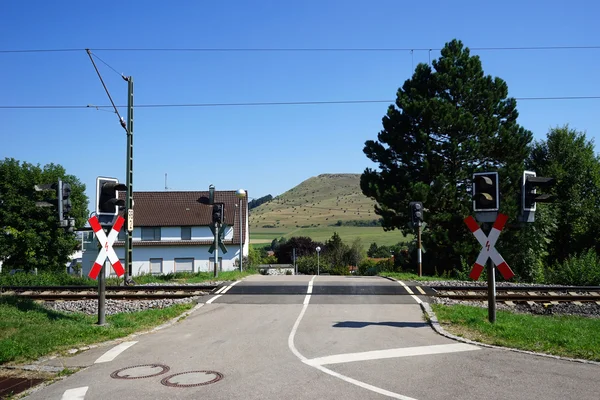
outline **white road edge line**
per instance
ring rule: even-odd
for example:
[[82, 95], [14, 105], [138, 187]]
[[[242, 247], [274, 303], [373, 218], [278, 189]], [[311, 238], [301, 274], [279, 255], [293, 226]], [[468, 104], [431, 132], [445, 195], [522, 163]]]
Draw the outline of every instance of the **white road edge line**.
[[222, 287], [218, 289], [215, 293], [216, 294], [218, 294], [222, 292], [227, 286], [222, 286]]
[[452, 343], [449, 344], [422, 346], [399, 348], [353, 353], [340, 354], [310, 359], [306, 363], [310, 365], [326, 365], [359, 361], [363, 361], [384, 359], [426, 355], [441, 354], [477, 350], [481, 349], [476, 346], [464, 343]]
[[[300, 353], [296, 348], [294, 344], [294, 337], [301, 321], [307, 309], [311, 295], [307, 293], [303, 305], [303, 307], [292, 329], [288, 338], [288, 346], [294, 355], [304, 363], [313, 367], [325, 373], [368, 390], [393, 398], [403, 400], [416, 400], [416, 399], [409, 397], [383, 389], [349, 377], [338, 373], [322, 366], [323, 365], [311, 365], [309, 360]], [[316, 276], [314, 276], [309, 283], [309, 287], [312, 287], [312, 284]]]
[[84, 387], [81, 387], [73, 389], [66, 390], [61, 398], [61, 400], [83, 400], [88, 389], [88, 386]]
[[223, 295], [235, 285], [242, 281], [235, 281], [235, 282], [227, 286], [222, 287], [219, 291], [216, 292], [217, 294], [206, 302], [205, 304], [210, 304]]
[[130, 341], [128, 342], [124, 342], [116, 346], [109, 350], [96, 360], [94, 363], [100, 363], [109, 362], [113, 360], [120, 354], [127, 349], [137, 343], [137, 341]]
[[228, 291], [234, 286], [238, 283], [242, 281], [235, 281], [226, 288], [225, 287], [225, 291], [224, 289], [222, 293], [221, 291], [221, 294], [225, 294]]
[[415, 301], [419, 304], [423, 303], [422, 302], [418, 297], [414, 295], [414, 292], [403, 282], [399, 280], [397, 280], [398, 283], [403, 286]]

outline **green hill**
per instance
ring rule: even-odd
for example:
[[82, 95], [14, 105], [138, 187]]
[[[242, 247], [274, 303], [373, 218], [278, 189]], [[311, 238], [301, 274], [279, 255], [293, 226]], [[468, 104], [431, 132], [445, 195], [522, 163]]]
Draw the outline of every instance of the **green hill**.
[[393, 244], [406, 240], [399, 231], [384, 232], [378, 222], [380, 217], [374, 213], [375, 202], [362, 194], [360, 187], [360, 174], [322, 174], [310, 178], [295, 187], [250, 211], [250, 234], [252, 243], [268, 243], [278, 237], [308, 236], [316, 240], [323, 241], [331, 237], [334, 231], [338, 232], [344, 241], [349, 242], [356, 237], [361, 237], [365, 246], [375, 241], [379, 244]]

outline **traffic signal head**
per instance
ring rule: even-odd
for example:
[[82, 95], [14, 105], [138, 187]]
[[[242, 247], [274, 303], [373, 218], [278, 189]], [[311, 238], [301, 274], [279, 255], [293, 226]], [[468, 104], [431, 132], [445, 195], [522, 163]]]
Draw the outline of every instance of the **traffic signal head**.
[[422, 202], [410, 202], [409, 205], [412, 225], [415, 227], [420, 226], [423, 221], [423, 206]]
[[63, 216], [62, 214], [61, 219], [67, 219], [67, 216], [71, 213], [72, 205], [70, 198], [71, 194], [71, 185], [68, 183], [63, 182], [61, 186], [62, 186], [62, 196], [59, 201], [62, 201], [62, 210]]
[[499, 207], [499, 191], [498, 172], [485, 172], [481, 173], [473, 173], [473, 211], [498, 211]]
[[126, 190], [126, 185], [120, 184], [116, 178], [110, 178], [98, 177], [97, 180], [96, 205], [96, 213], [101, 223], [108, 223], [110, 224], [119, 211], [119, 207], [125, 207], [125, 200], [119, 199], [116, 192]]
[[213, 211], [212, 220], [214, 224], [222, 224], [224, 221], [224, 206], [222, 203], [218, 203], [213, 205]]
[[525, 211], [536, 211], [536, 202], [551, 202], [555, 199], [553, 195], [546, 193], [537, 193], [537, 188], [549, 190], [555, 183], [555, 178], [537, 177], [535, 172], [529, 171], [524, 171], [522, 183], [522, 209]]
[[554, 196], [548, 193], [537, 193], [537, 188], [547, 191], [555, 184], [555, 179], [547, 177], [537, 177], [536, 172], [530, 171], [524, 171], [521, 183], [521, 221], [526, 222], [534, 222], [536, 207], [536, 203], [548, 203], [554, 201]]

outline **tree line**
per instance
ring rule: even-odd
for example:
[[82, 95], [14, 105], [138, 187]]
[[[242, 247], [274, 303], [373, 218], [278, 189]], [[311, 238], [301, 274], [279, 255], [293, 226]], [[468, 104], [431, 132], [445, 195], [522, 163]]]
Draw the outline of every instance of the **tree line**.
[[[426, 227], [423, 232], [423, 242], [428, 251], [422, 262], [425, 273], [450, 272], [463, 276], [469, 271], [481, 248], [462, 220], [473, 213], [471, 193], [472, 177], [475, 172], [498, 171], [500, 180], [500, 211], [510, 218], [497, 243], [498, 249], [521, 281], [566, 281], [568, 275], [581, 275], [590, 268], [594, 272], [586, 278], [600, 285], [600, 269], [597, 255], [600, 245], [600, 162], [592, 141], [584, 133], [572, 128], [567, 124], [550, 129], [544, 140], [533, 141], [533, 133], [517, 123], [518, 116], [517, 101], [508, 95], [508, 84], [500, 78], [484, 74], [481, 60], [457, 39], [444, 45], [440, 58], [428, 64], [419, 63], [411, 77], [398, 89], [395, 103], [389, 106], [376, 140], [365, 141], [363, 152], [378, 168], [366, 168], [361, 176], [361, 191], [376, 201], [375, 212], [381, 217], [384, 230], [399, 229], [405, 235], [415, 233], [410, 224], [409, 201], [423, 202]], [[524, 170], [536, 171], [538, 176], [554, 177], [557, 182], [553, 189], [555, 201], [549, 204], [538, 204], [534, 223], [519, 223], [521, 179]]]

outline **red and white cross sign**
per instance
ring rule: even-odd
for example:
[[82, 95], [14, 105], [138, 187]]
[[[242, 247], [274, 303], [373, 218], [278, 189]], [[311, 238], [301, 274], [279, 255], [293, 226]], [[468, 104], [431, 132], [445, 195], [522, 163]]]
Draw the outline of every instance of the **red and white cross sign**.
[[124, 217], [118, 216], [116, 221], [107, 237], [96, 216], [92, 216], [88, 221], [101, 245], [101, 249], [93, 266], [88, 275], [91, 279], [96, 279], [107, 257], [111, 263], [118, 277], [123, 275], [125, 271], [121, 263], [112, 246], [118, 235], [124, 223]]
[[507, 281], [515, 275], [503, 258], [495, 248], [495, 244], [509, 216], [499, 213], [488, 236], [485, 235], [476, 221], [472, 216], [467, 217], [464, 221], [470, 230], [474, 235], [478, 241], [483, 247], [477, 259], [469, 276], [472, 280], [477, 280], [483, 270], [485, 262], [491, 257], [492, 260]]

